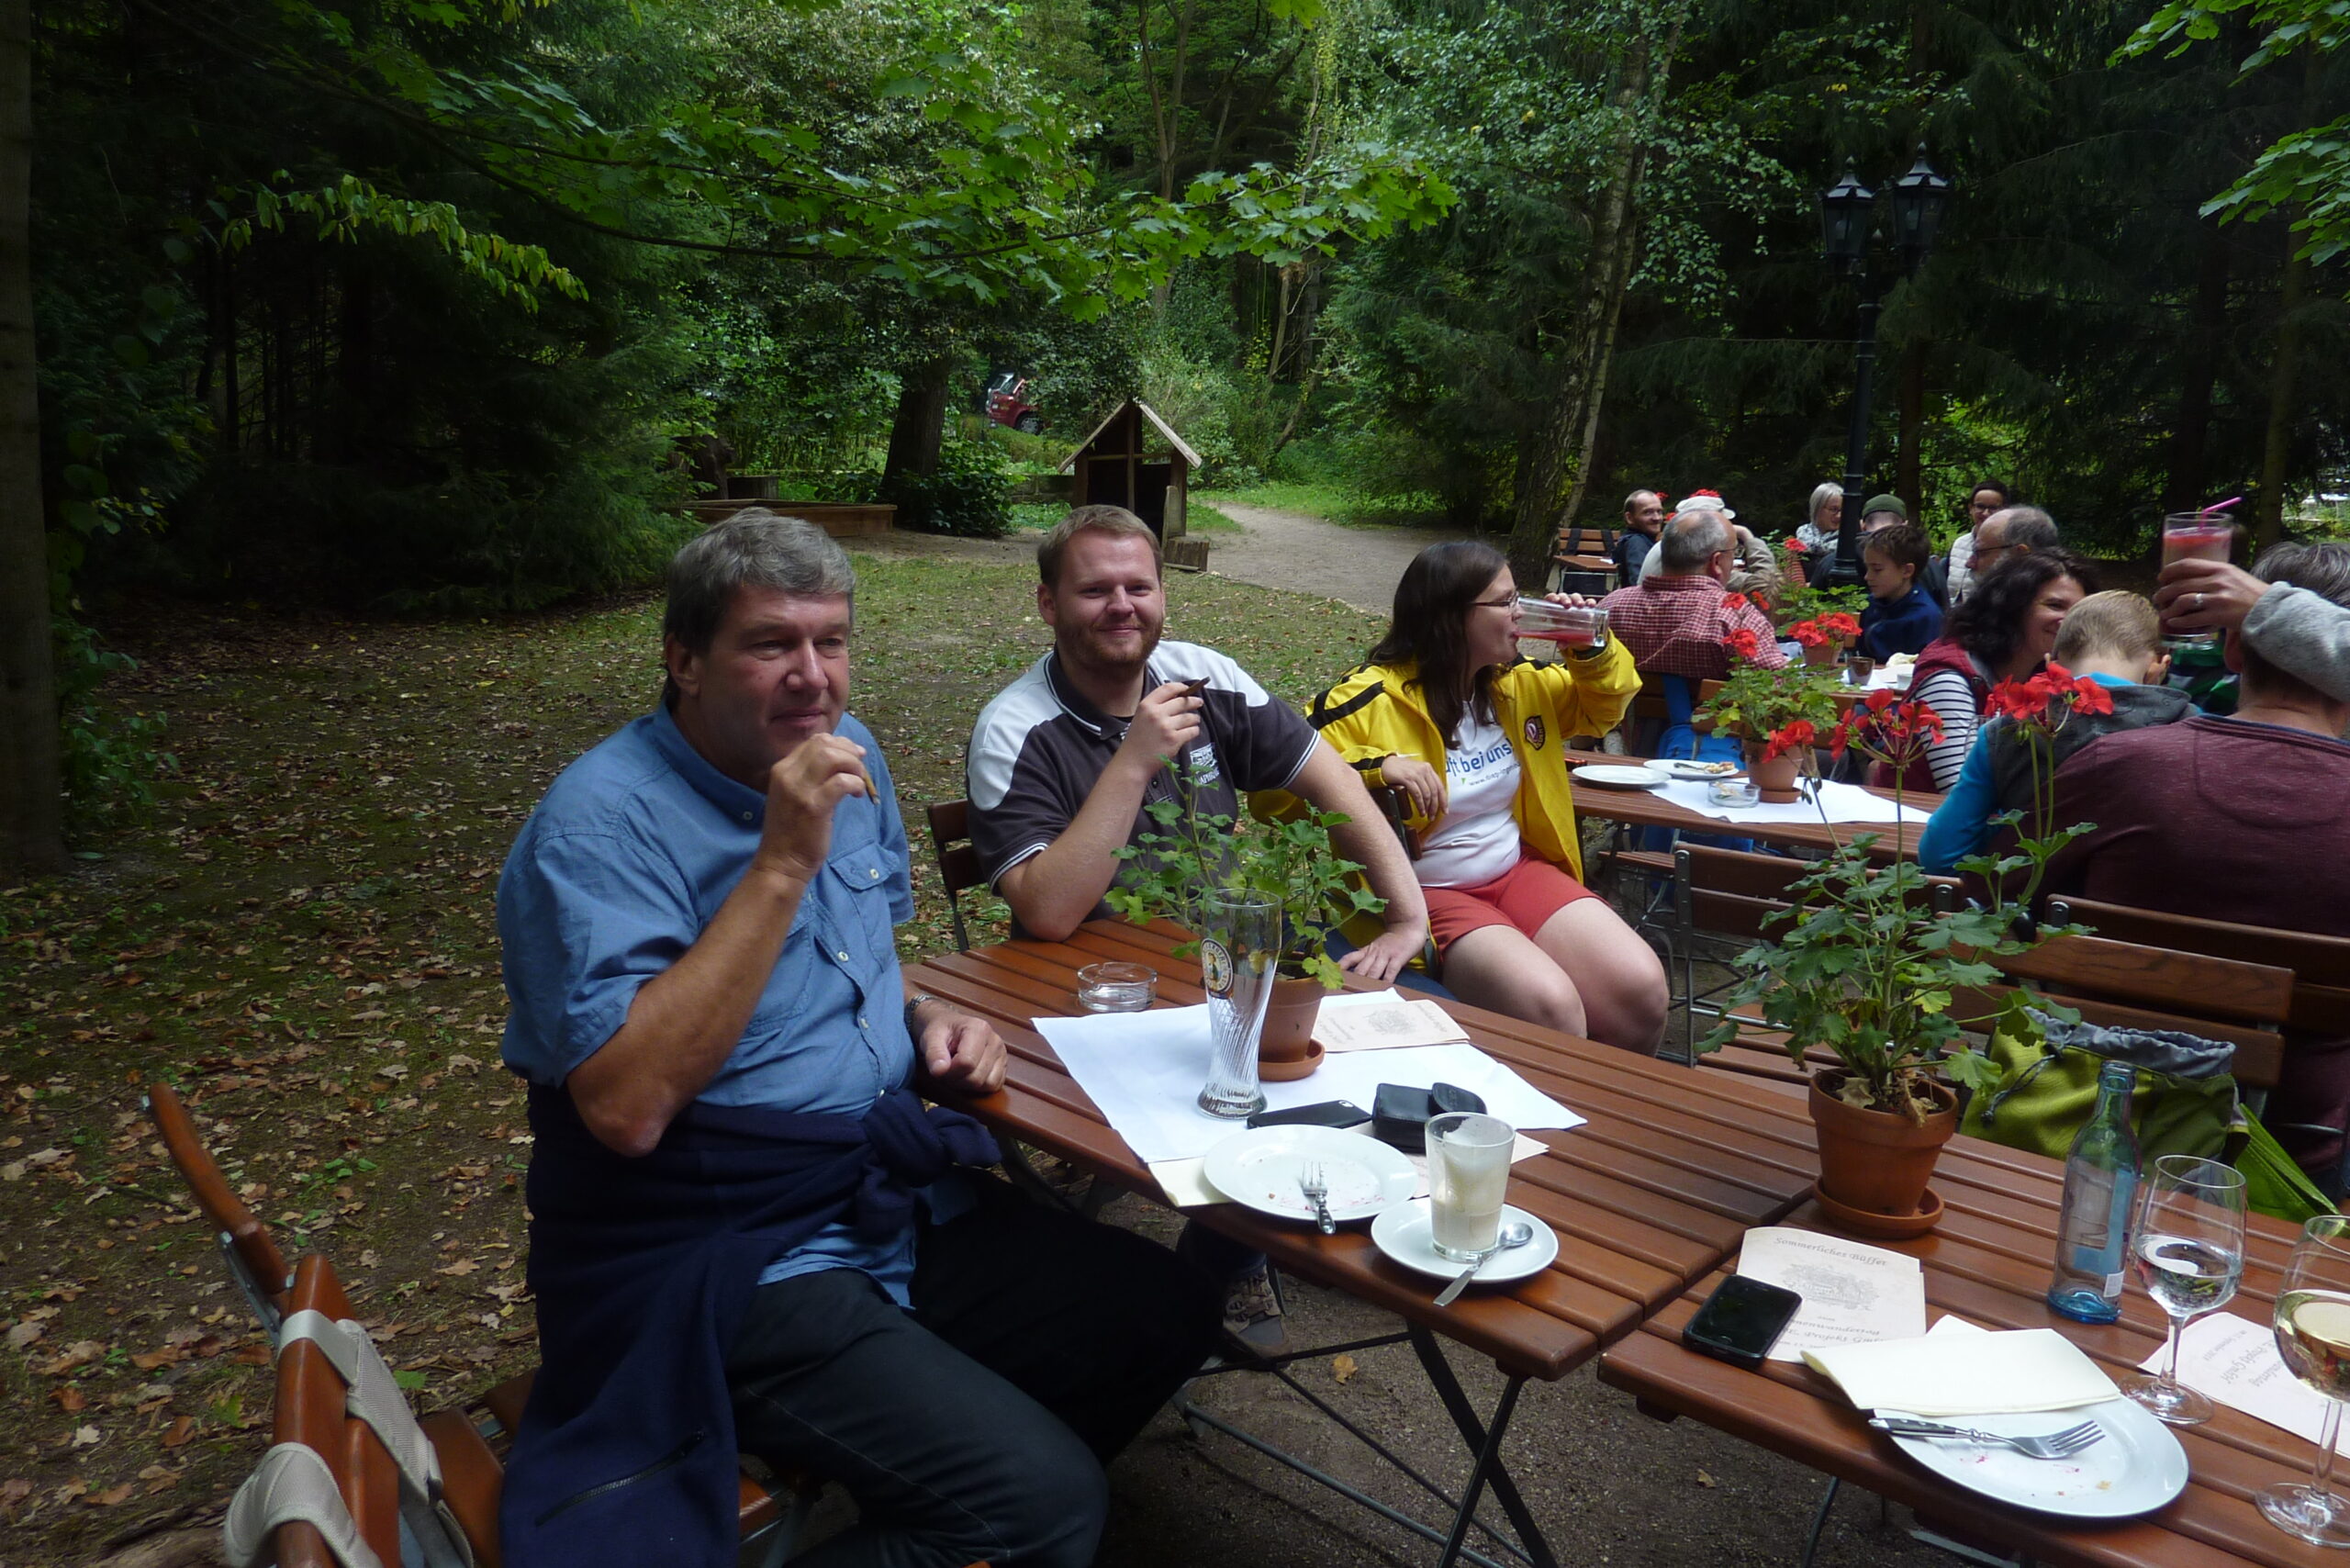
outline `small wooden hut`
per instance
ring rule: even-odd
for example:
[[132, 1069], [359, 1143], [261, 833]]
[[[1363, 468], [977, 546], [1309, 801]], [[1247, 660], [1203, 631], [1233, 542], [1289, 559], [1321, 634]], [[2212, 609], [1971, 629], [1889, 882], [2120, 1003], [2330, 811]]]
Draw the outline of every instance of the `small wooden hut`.
[[1110, 504], [1133, 511], [1155, 531], [1164, 545], [1186, 535], [1186, 505], [1189, 470], [1202, 462], [1199, 456], [1150, 407], [1132, 398], [1117, 407], [1060, 467], [1072, 476], [1071, 505]]

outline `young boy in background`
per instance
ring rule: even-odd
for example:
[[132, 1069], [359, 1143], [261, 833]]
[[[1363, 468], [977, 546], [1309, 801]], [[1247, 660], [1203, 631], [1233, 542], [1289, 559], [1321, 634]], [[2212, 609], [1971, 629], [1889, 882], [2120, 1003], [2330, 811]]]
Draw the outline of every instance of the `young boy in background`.
[[1864, 576], [1871, 599], [1860, 617], [1863, 631], [1858, 652], [1882, 664], [1897, 654], [1917, 655], [1940, 635], [1942, 618], [1941, 610], [1919, 585], [1919, 578], [1932, 553], [1923, 534], [1905, 521], [1876, 529], [1863, 540]]
[[[2135, 593], [2108, 590], [2086, 597], [2068, 612], [2058, 633], [2051, 662], [2107, 689], [2113, 703], [2111, 713], [2068, 712], [2053, 734], [2049, 756], [2037, 764], [2044, 790], [2059, 764], [2104, 734], [2177, 722], [2195, 711], [2187, 694], [2164, 685], [2169, 669], [2153, 602]], [[1992, 837], [1995, 818], [2007, 812], [2033, 810], [2034, 758], [2012, 721], [2003, 715], [1984, 725], [1954, 786], [1930, 820], [1919, 843], [1919, 864], [1931, 873], [1951, 873], [1959, 861], [1982, 852]]]

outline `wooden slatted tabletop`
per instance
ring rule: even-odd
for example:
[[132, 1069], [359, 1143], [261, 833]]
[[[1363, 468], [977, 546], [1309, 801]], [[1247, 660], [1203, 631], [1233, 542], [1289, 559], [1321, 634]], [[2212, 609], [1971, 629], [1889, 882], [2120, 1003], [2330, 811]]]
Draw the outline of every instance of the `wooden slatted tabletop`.
[[[1580, 785], [1573, 793], [1578, 815], [1635, 826], [1656, 826], [1701, 834], [1746, 837], [1775, 845], [1829, 851], [1865, 832], [1878, 834], [1871, 852], [1874, 858], [1914, 857], [1917, 838], [1923, 829], [1923, 823], [1824, 824], [1815, 820], [1793, 823], [1732, 823], [1681, 806], [1652, 790]], [[1575, 765], [1640, 765], [1649, 759], [1595, 753], [1572, 753]], [[1903, 804], [1930, 814], [1942, 803], [1942, 795], [1912, 791], [1903, 797]], [[1872, 792], [1891, 800], [1893, 791], [1874, 789]]]
[[[1774, 1222], [1804, 1201], [1817, 1170], [1811, 1127], [1800, 1103], [1730, 1074], [1701, 1073], [1448, 1002], [1476, 1044], [1590, 1121], [1568, 1132], [1532, 1132], [1550, 1150], [1514, 1166], [1508, 1199], [1554, 1226], [1561, 1242], [1556, 1264], [1508, 1291], [1474, 1291], [1447, 1309], [1433, 1308], [1434, 1282], [1386, 1260], [1360, 1226], [1327, 1238], [1229, 1204], [1190, 1211], [1215, 1228], [1266, 1252], [1280, 1268], [1395, 1312], [1488, 1356], [1511, 1373], [1555, 1380], [1627, 1334], [1733, 1254], [1746, 1227]], [[1102, 958], [1142, 961], [1158, 970], [1162, 1004], [1200, 1002], [1197, 962], [1172, 957], [1180, 932], [1096, 921], [1064, 943], [1017, 941], [929, 959], [909, 971], [914, 986], [990, 1019], [1012, 1048], [1008, 1084], [998, 1094], [957, 1103], [1000, 1129], [1141, 1193], [1166, 1201], [1150, 1174], [1028, 1024], [1035, 1016], [1076, 1014], [1075, 970]]]
[[[2165, 1508], [2141, 1520], [2068, 1528], [2060, 1520], [2000, 1506], [1940, 1481], [1909, 1462], [1824, 1379], [1806, 1367], [1774, 1361], [1754, 1374], [1684, 1349], [1679, 1335], [1719, 1279], [1700, 1282], [1600, 1360], [1599, 1380], [1635, 1394], [1647, 1409], [1681, 1414], [1907, 1505], [2039, 1562], [2098, 1568], [2138, 1563], [2179, 1568], [2252, 1562], [2280, 1568], [2341, 1563], [2341, 1555], [2300, 1543], [2265, 1521], [2250, 1497], [2277, 1479], [2305, 1479], [2314, 1457], [2313, 1444], [2222, 1406], [2207, 1426], [2179, 1431], [2192, 1471], [2188, 1491]], [[1988, 1328], [2057, 1327], [2120, 1380], [2162, 1343], [2165, 1320], [2133, 1282], [2118, 1324], [2099, 1327], [2073, 1323], [2045, 1306], [2063, 1170], [2053, 1160], [1963, 1137], [1945, 1148], [1934, 1179], [1946, 1215], [1931, 1235], [1912, 1242], [1877, 1242], [1921, 1259], [1931, 1316], [1949, 1311]], [[2292, 1227], [2255, 1215], [2242, 1293], [2227, 1311], [2265, 1323], [2295, 1234]], [[1828, 1232], [1836, 1228], [1807, 1202], [1785, 1223]]]

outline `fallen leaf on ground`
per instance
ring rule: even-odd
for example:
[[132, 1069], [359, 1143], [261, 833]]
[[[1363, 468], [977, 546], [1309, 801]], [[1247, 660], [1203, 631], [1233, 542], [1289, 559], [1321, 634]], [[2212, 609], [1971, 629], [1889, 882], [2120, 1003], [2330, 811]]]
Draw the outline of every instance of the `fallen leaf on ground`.
[[167, 1449], [175, 1449], [184, 1445], [192, 1439], [194, 1422], [190, 1417], [183, 1415], [175, 1418], [161, 1438], [162, 1445]]
[[1716, 1480], [1707, 1472], [1701, 1469], [1696, 1472], [1696, 1482], [1702, 1487], [1712, 1488], [1717, 1485]]
[[68, 1413], [76, 1412], [86, 1406], [87, 1399], [78, 1388], [70, 1384], [51, 1391], [50, 1396], [62, 1410]]
[[1335, 1381], [1342, 1385], [1349, 1381], [1359, 1369], [1359, 1364], [1350, 1354], [1342, 1353], [1333, 1358], [1332, 1370]]
[[69, 1447], [75, 1448], [96, 1445], [101, 1439], [102, 1436], [100, 1428], [93, 1424], [78, 1428], [71, 1438]]
[[135, 1483], [125, 1482], [101, 1491], [84, 1495], [84, 1501], [93, 1506], [118, 1506], [130, 1497], [135, 1490]]
[[480, 1264], [469, 1259], [460, 1259], [435, 1271], [438, 1274], [455, 1276], [463, 1276], [478, 1271]]

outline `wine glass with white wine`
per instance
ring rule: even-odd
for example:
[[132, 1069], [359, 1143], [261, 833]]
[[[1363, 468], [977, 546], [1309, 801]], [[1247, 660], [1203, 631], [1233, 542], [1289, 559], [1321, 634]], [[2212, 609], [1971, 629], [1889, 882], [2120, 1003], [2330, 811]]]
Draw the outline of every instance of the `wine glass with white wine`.
[[2277, 1346], [2287, 1368], [2302, 1383], [2328, 1398], [2311, 1483], [2280, 1483], [2257, 1492], [2255, 1500], [2265, 1517], [2292, 1536], [2322, 1547], [2350, 1547], [2350, 1500], [2330, 1490], [2344, 1401], [2350, 1398], [2350, 1216], [2331, 1213], [2309, 1219], [2292, 1253], [2276, 1297], [2274, 1322]]
[[2226, 1305], [2236, 1294], [2244, 1263], [2246, 1195], [2244, 1176], [2228, 1165], [2200, 1157], [2173, 1154], [2156, 1159], [2142, 1189], [2132, 1247], [2141, 1282], [2170, 1319], [2163, 1372], [2125, 1383], [2121, 1392], [2163, 1421], [2173, 1426], [2199, 1425], [2210, 1419], [2214, 1409], [2207, 1397], [2177, 1382], [2176, 1375], [2180, 1339], [2186, 1322]]

